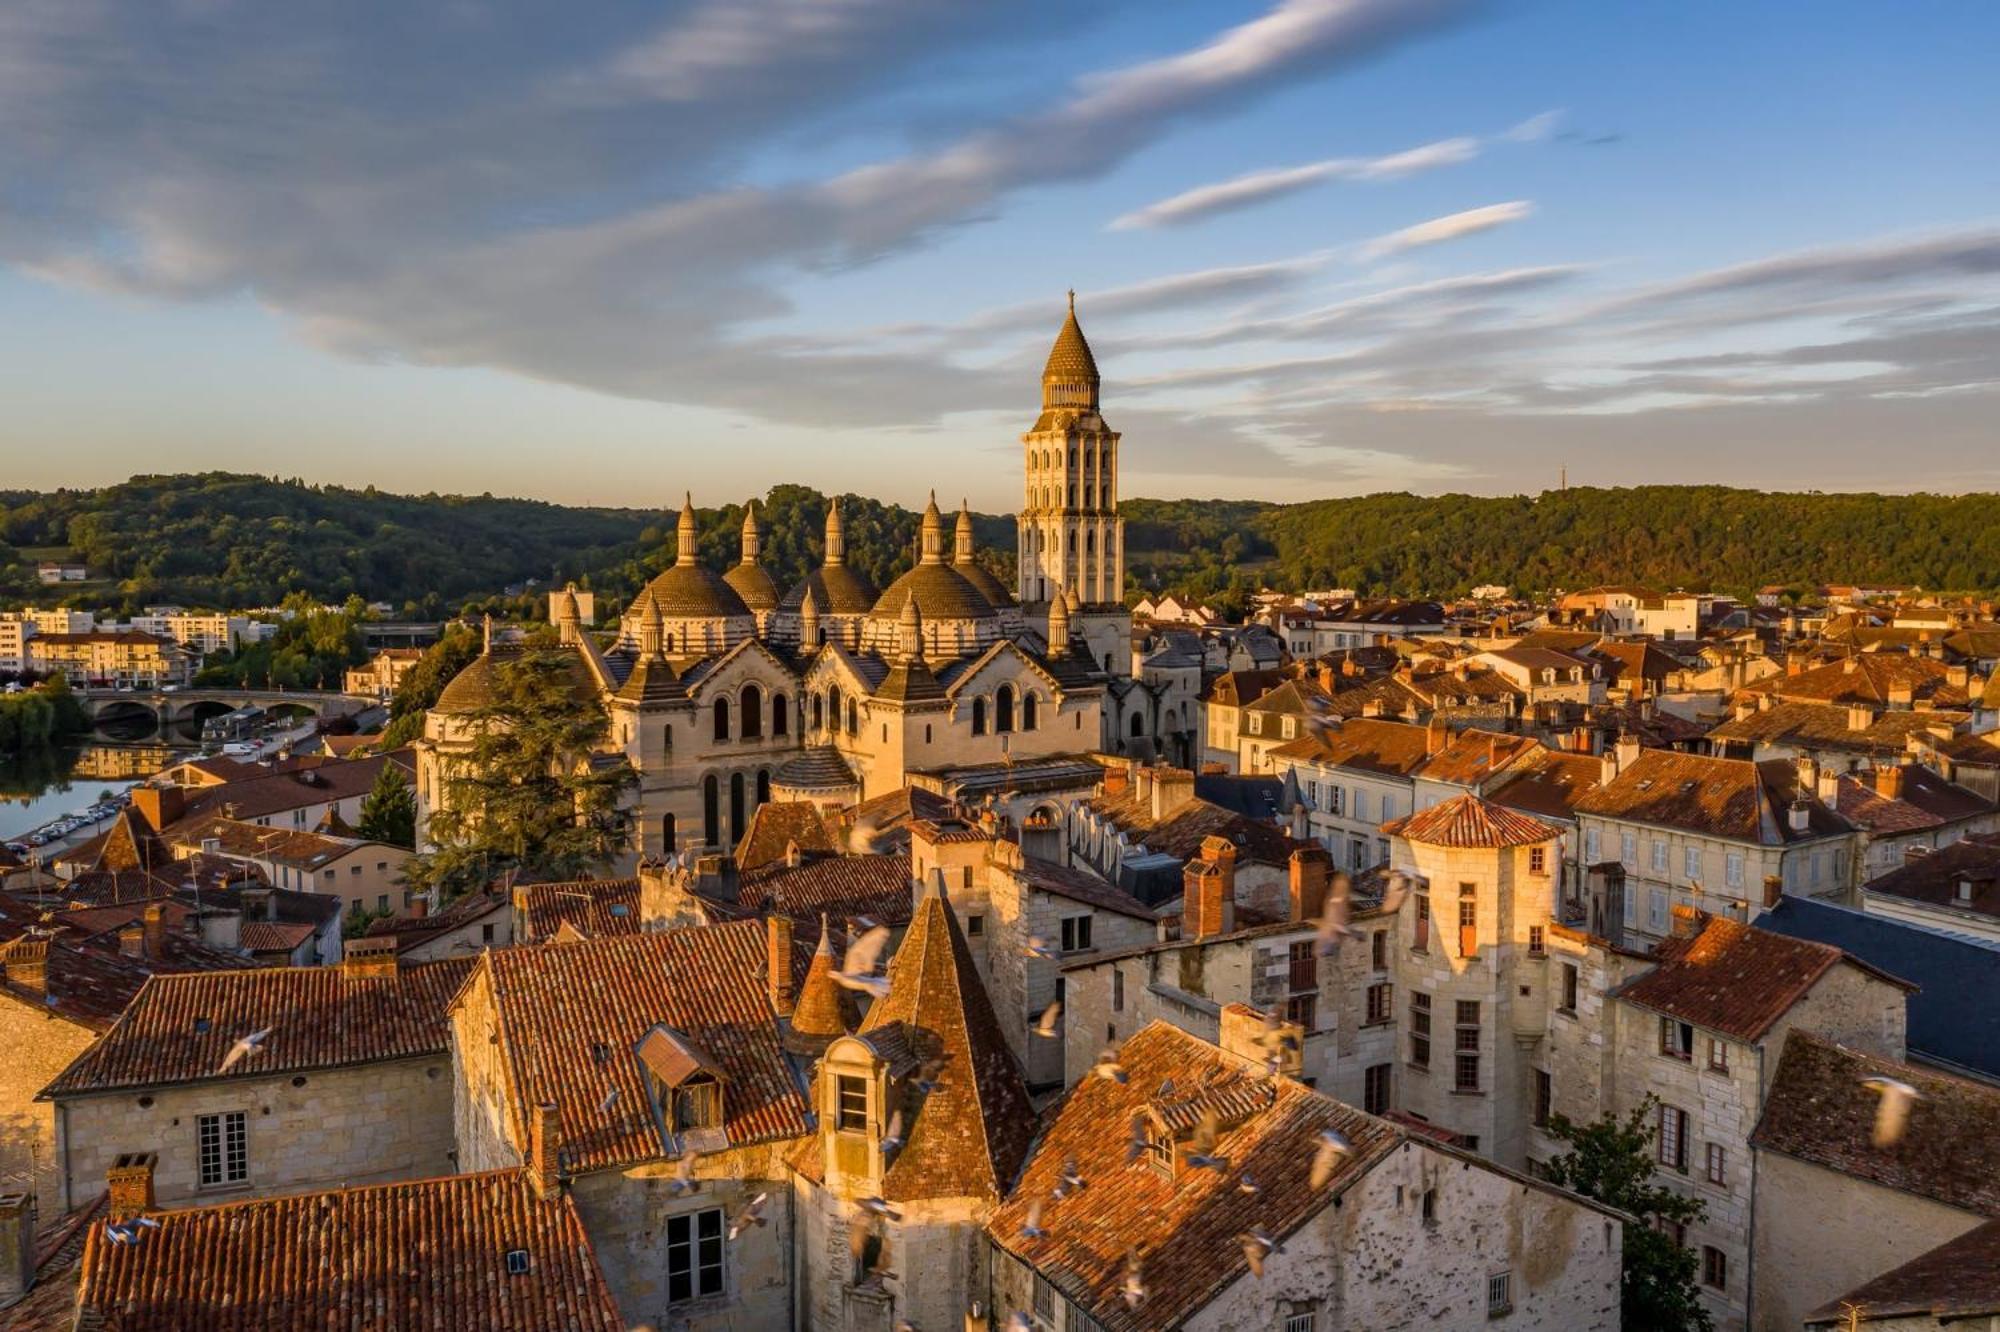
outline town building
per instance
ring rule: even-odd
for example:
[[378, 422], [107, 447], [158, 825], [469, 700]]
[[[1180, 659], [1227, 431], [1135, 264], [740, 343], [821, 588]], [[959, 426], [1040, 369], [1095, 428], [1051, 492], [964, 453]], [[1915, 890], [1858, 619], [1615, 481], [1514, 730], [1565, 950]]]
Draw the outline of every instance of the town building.
[[193, 660], [174, 640], [135, 630], [93, 630], [82, 632], [36, 632], [25, 641], [26, 669], [45, 675], [61, 673], [77, 688], [155, 688], [186, 683], [192, 676]]

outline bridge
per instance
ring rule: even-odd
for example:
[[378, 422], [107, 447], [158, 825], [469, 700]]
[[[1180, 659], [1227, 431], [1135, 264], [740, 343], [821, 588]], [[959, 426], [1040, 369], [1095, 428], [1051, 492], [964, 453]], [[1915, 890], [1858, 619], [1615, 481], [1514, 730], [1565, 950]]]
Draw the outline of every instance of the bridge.
[[118, 720], [150, 716], [158, 733], [176, 726], [197, 723], [244, 707], [259, 706], [277, 715], [310, 716], [321, 720], [358, 714], [381, 703], [372, 695], [310, 690], [203, 688], [184, 687], [176, 690], [77, 690], [77, 697], [94, 726]]

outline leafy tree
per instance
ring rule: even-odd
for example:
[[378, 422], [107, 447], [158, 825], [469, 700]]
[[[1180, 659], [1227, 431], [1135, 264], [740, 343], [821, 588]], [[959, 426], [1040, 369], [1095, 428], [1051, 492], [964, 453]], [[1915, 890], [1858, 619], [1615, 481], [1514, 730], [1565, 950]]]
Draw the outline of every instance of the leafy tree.
[[1626, 1226], [1623, 1237], [1622, 1326], [1630, 1332], [1708, 1332], [1713, 1323], [1698, 1299], [1696, 1254], [1665, 1232], [1702, 1219], [1706, 1205], [1656, 1182], [1652, 1122], [1658, 1102], [1650, 1095], [1622, 1120], [1609, 1113], [1594, 1123], [1578, 1124], [1559, 1114], [1551, 1116], [1547, 1131], [1572, 1149], [1549, 1163], [1546, 1176], [1553, 1182], [1632, 1215], [1638, 1224]]
[[407, 848], [414, 848], [416, 809], [414, 793], [398, 765], [392, 762], [385, 762], [379, 775], [361, 806], [358, 831], [363, 837]]
[[533, 650], [496, 664], [491, 699], [464, 717], [475, 739], [462, 761], [454, 757], [426, 832], [435, 849], [414, 859], [406, 876], [414, 887], [437, 889], [440, 903], [511, 872], [552, 879], [571, 879], [602, 869], [626, 843], [630, 815], [620, 808], [622, 794], [637, 780], [628, 764], [601, 766], [590, 761], [609, 733], [609, 717], [594, 694], [578, 688], [572, 652]]
[[452, 625], [405, 675], [390, 703], [389, 721], [378, 747], [382, 751], [401, 747], [422, 736], [425, 712], [436, 702], [444, 687], [480, 653], [480, 636], [465, 625]]

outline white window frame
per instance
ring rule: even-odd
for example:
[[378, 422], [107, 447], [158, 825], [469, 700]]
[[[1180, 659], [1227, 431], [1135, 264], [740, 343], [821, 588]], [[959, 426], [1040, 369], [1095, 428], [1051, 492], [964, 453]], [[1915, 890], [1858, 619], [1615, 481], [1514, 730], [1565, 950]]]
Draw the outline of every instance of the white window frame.
[[[665, 1268], [668, 1300], [671, 1306], [724, 1297], [727, 1293], [727, 1262], [723, 1208], [700, 1209], [670, 1216], [664, 1229]], [[689, 1293], [677, 1298], [671, 1294], [677, 1261], [684, 1261]], [[686, 1238], [678, 1241], [672, 1238], [676, 1223], [686, 1223]], [[704, 1248], [713, 1245], [713, 1261], [704, 1258]], [[706, 1288], [711, 1279], [714, 1288]]]
[[1728, 887], [1740, 889], [1744, 883], [1744, 856], [1739, 852], [1728, 852], [1725, 858], [1725, 882]]
[[1695, 845], [1685, 845], [1683, 849], [1683, 877], [1693, 884], [1702, 878], [1701, 850]]
[[238, 1110], [196, 1116], [198, 1176], [201, 1189], [223, 1189], [241, 1186], [249, 1183], [247, 1112]]

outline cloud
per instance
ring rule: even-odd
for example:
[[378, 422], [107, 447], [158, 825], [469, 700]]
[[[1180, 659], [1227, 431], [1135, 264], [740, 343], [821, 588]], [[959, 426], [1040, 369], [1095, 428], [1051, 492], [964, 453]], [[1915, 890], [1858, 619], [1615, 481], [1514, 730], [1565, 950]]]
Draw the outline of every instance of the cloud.
[[1334, 179], [1371, 180], [1393, 179], [1471, 160], [1479, 153], [1476, 139], [1455, 138], [1376, 158], [1335, 158], [1296, 167], [1252, 172], [1226, 181], [1198, 187], [1120, 216], [1109, 223], [1110, 230], [1127, 230], [1184, 224], [1271, 200]]
[[1550, 110], [1525, 119], [1501, 132], [1499, 137], [1506, 141], [1524, 143], [1539, 142], [1548, 138], [1562, 119], [1563, 112], [1557, 110]]
[[1364, 258], [1377, 259], [1479, 233], [1528, 217], [1533, 211], [1532, 202], [1514, 201], [1476, 208], [1444, 216], [1398, 230], [1364, 244], [1359, 251]]

